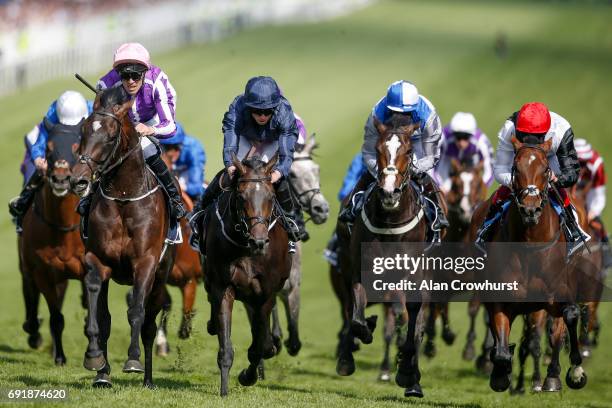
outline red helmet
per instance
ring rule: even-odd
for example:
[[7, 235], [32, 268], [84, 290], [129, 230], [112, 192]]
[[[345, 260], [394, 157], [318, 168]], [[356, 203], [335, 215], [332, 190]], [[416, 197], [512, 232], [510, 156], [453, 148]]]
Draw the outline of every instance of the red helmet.
[[522, 106], [518, 114], [515, 127], [517, 131], [525, 133], [536, 134], [544, 134], [549, 131], [551, 124], [551, 118], [549, 110], [545, 104], [538, 102], [530, 102], [532, 103], [527, 103]]

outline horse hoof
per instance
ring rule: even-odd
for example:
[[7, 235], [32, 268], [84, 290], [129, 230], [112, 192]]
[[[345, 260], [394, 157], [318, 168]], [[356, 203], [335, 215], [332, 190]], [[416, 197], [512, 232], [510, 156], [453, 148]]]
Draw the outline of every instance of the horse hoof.
[[257, 379], [260, 380], [265, 380], [265, 370], [264, 366], [263, 361], [257, 366]]
[[58, 366], [64, 366], [66, 364], [66, 360], [67, 361], [65, 356], [55, 357], [55, 365]]
[[532, 392], [537, 393], [542, 392], [542, 385], [540, 381], [536, 382], [532, 385]]
[[254, 385], [257, 381], [257, 376], [256, 372], [252, 374], [250, 373], [248, 369], [243, 369], [240, 373], [238, 377], [239, 383], [243, 386], [250, 386]]
[[218, 328], [216, 324], [211, 320], [210, 319], [207, 323], [207, 331], [209, 334], [209, 335], [213, 336], [218, 334]]
[[354, 361], [351, 357], [350, 359], [338, 359], [336, 370], [337, 374], [341, 376], [348, 376], [352, 375], [355, 371], [355, 365]]
[[510, 381], [510, 376], [508, 375], [495, 376], [491, 375], [490, 382], [490, 388], [494, 391], [499, 392], [503, 392], [507, 390], [510, 386], [511, 382]]
[[580, 366], [573, 366], [568, 369], [566, 376], [566, 383], [570, 389], [582, 389], [586, 385], [587, 381], [587, 376], [585, 370]]
[[384, 382], [390, 382], [391, 378], [391, 374], [389, 370], [381, 370], [381, 371], [379, 375], [378, 380]]
[[155, 390], [157, 388], [152, 381], [146, 381], [146, 379], [143, 383], [143, 387], [151, 390]]
[[405, 397], [411, 397], [421, 398], [425, 397], [420, 386], [419, 383], [415, 383], [415, 384], [411, 386], [406, 388], [404, 394]]
[[301, 349], [302, 345], [300, 340], [292, 341], [288, 339], [284, 344], [287, 349], [287, 351], [290, 356], [297, 356], [299, 352]]
[[101, 351], [100, 355], [95, 357], [88, 357], [86, 352], [83, 364], [84, 368], [91, 371], [99, 371], [103, 369], [106, 365], [107, 363]]
[[278, 355], [280, 351], [277, 351], [277, 348], [272, 344], [268, 347], [264, 348], [263, 358], [265, 359], [269, 359]]
[[412, 389], [416, 386], [420, 389], [419, 381], [421, 375], [417, 376], [416, 373], [412, 374], [407, 374], [403, 373], [400, 368], [397, 372], [395, 377], [395, 381], [398, 386], [407, 389]]
[[456, 338], [456, 336], [454, 332], [452, 330], [448, 329], [444, 329], [442, 333], [442, 339], [444, 340], [445, 344], [449, 345], [449, 346], [453, 344]]
[[98, 373], [95, 378], [92, 384], [92, 387], [97, 388], [112, 388], [112, 383], [109, 375], [105, 373]]
[[351, 321], [351, 331], [354, 336], [359, 339], [362, 343], [366, 344], [370, 344], [373, 340], [373, 336], [371, 331], [368, 327], [368, 325], [358, 321]]
[[542, 390], [546, 392], [555, 392], [560, 391], [562, 387], [561, 380], [557, 377], [546, 377], [546, 378], [543, 385]]
[[428, 341], [425, 343], [424, 350], [424, 355], [429, 358], [431, 358], [435, 357], [436, 353], [436, 347], [433, 341]]
[[494, 364], [494, 366], [490, 376], [490, 388], [497, 392], [502, 392], [507, 391], [511, 384], [512, 363], [511, 359], [503, 358], [499, 358]]
[[509, 391], [511, 395], [524, 395], [525, 393], [525, 389], [522, 385], [521, 387], [515, 388], [510, 387], [510, 389]]
[[190, 336], [191, 332], [191, 328], [187, 327], [181, 327], [179, 331], [178, 332], [178, 337], [183, 340], [188, 339]]
[[144, 373], [144, 368], [140, 362], [139, 360], [127, 360], [124, 365], [122, 371], [125, 373]]
[[475, 357], [475, 350], [472, 344], [468, 346], [467, 345], [463, 351], [462, 357], [464, 361], [472, 361]]
[[169, 353], [170, 349], [168, 344], [166, 343], [164, 344], [162, 344], [156, 345], [156, 349], [155, 351], [157, 356], [162, 357], [167, 357]]
[[28, 344], [30, 348], [35, 349], [39, 349], [42, 345], [42, 338], [41, 336], [38, 332], [37, 334], [31, 335], [28, 336]]

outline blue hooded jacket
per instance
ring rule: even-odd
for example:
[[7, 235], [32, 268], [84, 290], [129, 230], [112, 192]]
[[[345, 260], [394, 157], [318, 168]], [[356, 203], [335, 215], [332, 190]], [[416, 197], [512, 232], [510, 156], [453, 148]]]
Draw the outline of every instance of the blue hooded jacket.
[[354, 156], [354, 157], [343, 180], [342, 186], [338, 194], [338, 199], [341, 201], [347, 196], [349, 195], [363, 174], [366, 170], [366, 167], [363, 161], [363, 157], [361, 152], [360, 152]]

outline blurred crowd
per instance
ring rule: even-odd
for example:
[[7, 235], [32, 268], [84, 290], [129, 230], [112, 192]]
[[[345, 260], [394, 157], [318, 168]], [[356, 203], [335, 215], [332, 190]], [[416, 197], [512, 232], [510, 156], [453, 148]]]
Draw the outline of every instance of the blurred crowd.
[[19, 29], [30, 24], [57, 22], [68, 22], [88, 17], [111, 12], [122, 9], [140, 7], [152, 4], [162, 3], [165, 0], [0, 0], [0, 32], [5, 31], [10, 31], [14, 29]]

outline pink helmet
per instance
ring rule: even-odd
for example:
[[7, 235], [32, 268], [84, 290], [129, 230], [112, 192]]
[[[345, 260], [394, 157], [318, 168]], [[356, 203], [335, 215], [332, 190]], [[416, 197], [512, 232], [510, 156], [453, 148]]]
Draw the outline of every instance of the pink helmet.
[[142, 44], [138, 43], [124, 43], [115, 51], [113, 63], [113, 69], [120, 65], [128, 63], [145, 65], [148, 69], [150, 66], [150, 56], [148, 51]]

